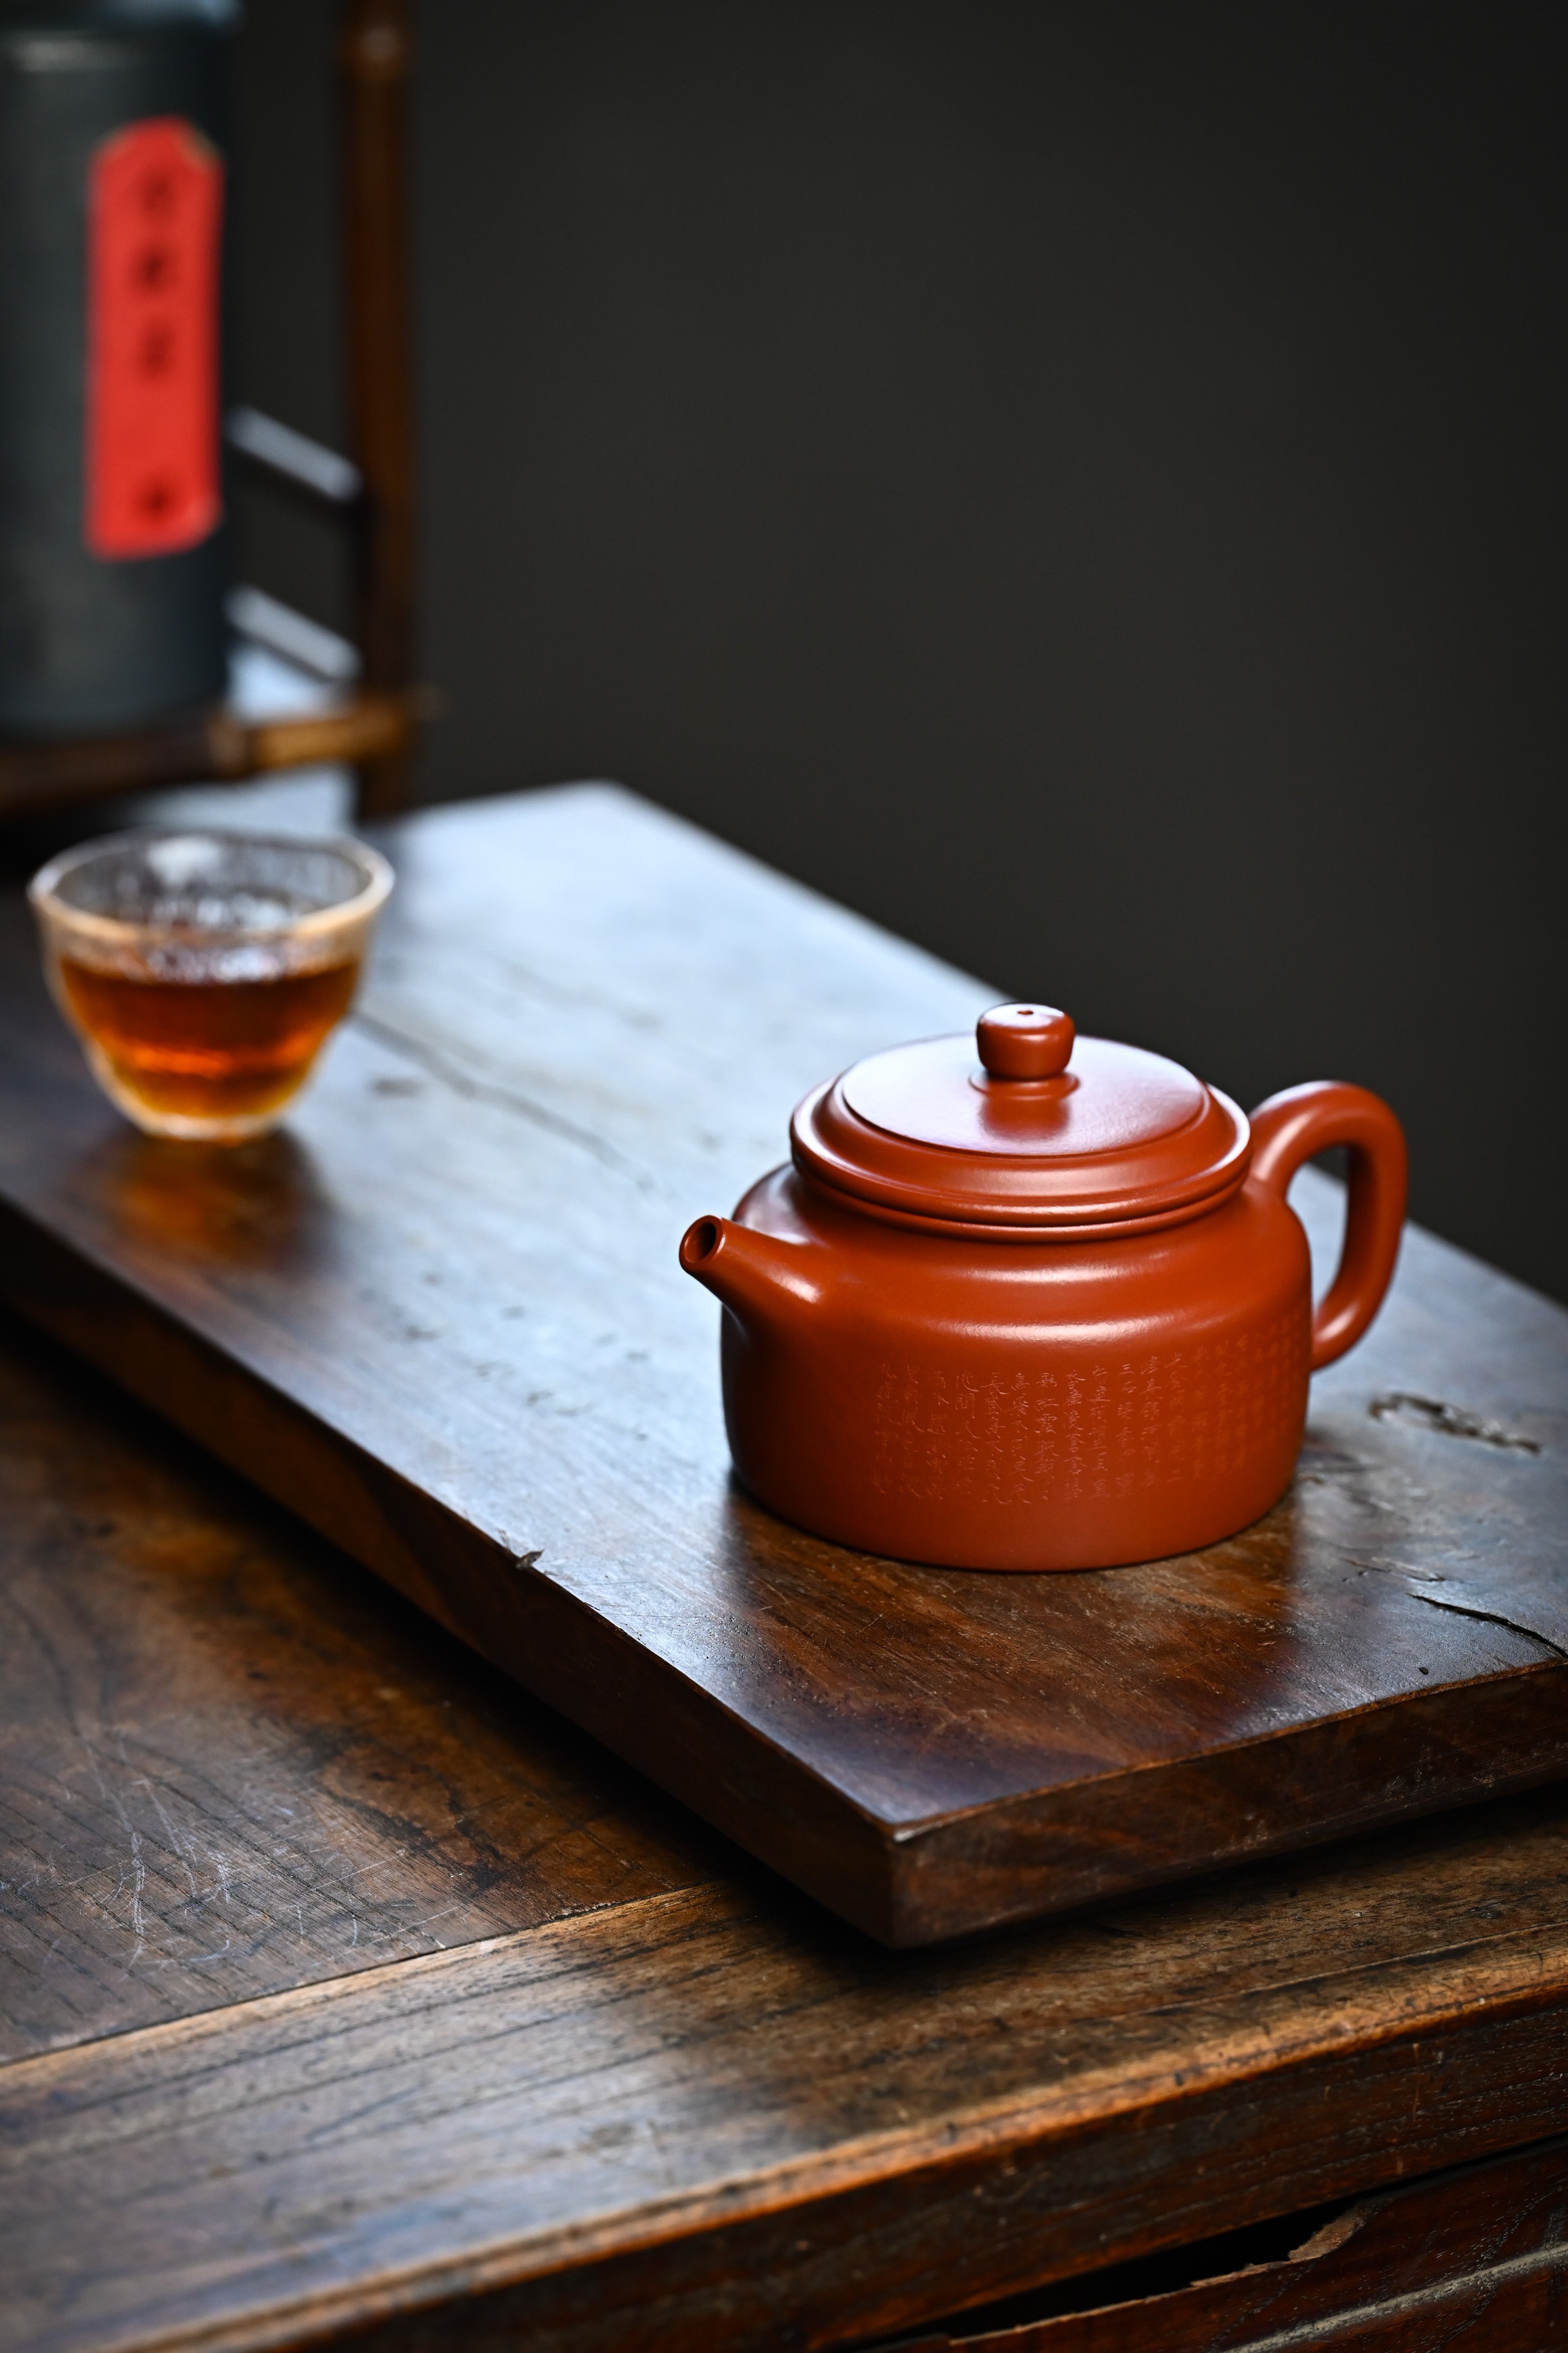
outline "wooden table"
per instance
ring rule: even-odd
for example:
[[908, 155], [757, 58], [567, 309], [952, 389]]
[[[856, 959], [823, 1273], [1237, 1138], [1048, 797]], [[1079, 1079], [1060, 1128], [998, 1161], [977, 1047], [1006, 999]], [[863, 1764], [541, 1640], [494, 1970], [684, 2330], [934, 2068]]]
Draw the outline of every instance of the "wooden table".
[[[372, 2353], [524, 2346], [542, 2353], [962, 2341], [1056, 2353], [1149, 2346], [1545, 2347], [1568, 2330], [1568, 2162], [1552, 2137], [1568, 2126], [1568, 1791], [1547, 1789], [933, 1952], [887, 1952], [752, 1862], [209, 1458], [18, 1324], [0, 1335], [0, 2237], [6, 2257], [0, 2344], [62, 2353], [279, 2346], [358, 2334]], [[1478, 1273], [1490, 1305], [1540, 1341], [1545, 1305]], [[1486, 1440], [1452, 1441], [1489, 1477]]]

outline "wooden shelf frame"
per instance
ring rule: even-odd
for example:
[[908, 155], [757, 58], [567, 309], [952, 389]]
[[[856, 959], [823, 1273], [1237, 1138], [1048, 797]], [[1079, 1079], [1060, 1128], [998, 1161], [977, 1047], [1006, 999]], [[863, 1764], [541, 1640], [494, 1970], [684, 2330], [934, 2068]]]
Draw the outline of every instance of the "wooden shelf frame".
[[416, 541], [407, 201], [407, 96], [413, 54], [406, 0], [342, 0], [337, 49], [342, 139], [341, 174], [351, 456], [345, 459], [248, 408], [231, 416], [225, 434], [233, 456], [253, 471], [332, 515], [350, 529], [355, 549], [356, 640], [363, 666], [360, 687], [333, 712], [253, 720], [221, 706], [138, 729], [65, 740], [0, 740], [0, 817], [104, 794], [202, 782], [236, 783], [268, 773], [331, 762], [356, 769], [356, 814], [363, 818], [389, 815], [408, 804], [416, 732], [432, 700], [414, 685]]

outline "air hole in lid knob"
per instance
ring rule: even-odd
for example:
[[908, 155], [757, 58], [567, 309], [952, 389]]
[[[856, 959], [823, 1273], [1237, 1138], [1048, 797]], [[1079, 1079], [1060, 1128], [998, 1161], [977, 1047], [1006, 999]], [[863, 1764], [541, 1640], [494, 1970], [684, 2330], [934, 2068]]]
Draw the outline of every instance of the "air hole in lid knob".
[[1058, 1076], [1066, 1070], [1071, 1056], [1077, 1030], [1071, 1018], [1056, 1008], [1011, 1004], [995, 1007], [979, 1018], [976, 1033], [981, 1063], [994, 1079], [1037, 1081]]

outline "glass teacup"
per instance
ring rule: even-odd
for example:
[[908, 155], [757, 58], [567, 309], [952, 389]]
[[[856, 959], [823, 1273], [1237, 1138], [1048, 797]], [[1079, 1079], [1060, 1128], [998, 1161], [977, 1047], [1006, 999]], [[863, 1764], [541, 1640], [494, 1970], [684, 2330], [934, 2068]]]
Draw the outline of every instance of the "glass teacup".
[[377, 851], [351, 839], [320, 841], [198, 832], [122, 834], [79, 845], [48, 862], [28, 889], [42, 936], [47, 974], [58, 1004], [81, 1037], [92, 1072], [110, 1099], [144, 1132], [184, 1139], [237, 1143], [274, 1126], [307, 1079], [324, 1040], [351, 1007], [376, 917], [393, 886], [393, 871]]

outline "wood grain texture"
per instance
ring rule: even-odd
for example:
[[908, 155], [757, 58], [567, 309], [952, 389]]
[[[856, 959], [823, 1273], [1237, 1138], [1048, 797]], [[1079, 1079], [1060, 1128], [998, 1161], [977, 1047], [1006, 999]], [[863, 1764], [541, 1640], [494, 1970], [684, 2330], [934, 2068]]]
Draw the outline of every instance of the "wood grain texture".
[[[723, 1852], [581, 1737], [138, 1409], [18, 1327], [0, 1329], [0, 1779], [6, 1816], [0, 2010], [16, 2060], [0, 2069], [0, 2345], [55, 2353], [318, 2342], [353, 2328], [362, 2353], [609, 2353], [840, 2344], [1538, 2135], [1561, 2121], [1568, 2083], [1568, 1792], [1546, 1791], [1067, 1922], [930, 1955], [883, 1953]], [[1445, 2326], [1512, 2304], [1534, 2326], [1555, 2289], [1517, 2233], [1490, 2268], [1431, 2300], [1447, 2242], [1420, 2218], [1389, 2243]]]
[[327, 1546], [139, 1409], [8, 1319], [0, 1324], [0, 2060], [90, 2038], [710, 1879], [717, 1841]]
[[40, 2353], [280, 2345], [382, 2318], [374, 2353], [528, 2347], [535, 2353], [810, 2348], [906, 2329], [969, 2303], [1549, 2136], [1568, 2102], [1568, 1792], [1546, 1791], [1083, 1916], [927, 1955], [886, 1953], [779, 1890], [678, 1892], [29, 2061], [0, 2070], [0, 2342]]
[[[385, 830], [401, 885], [366, 1001], [289, 1131], [240, 1152], [205, 1155], [132, 1136], [98, 1098], [42, 993], [24, 916], [12, 902], [0, 923], [0, 1288], [25, 1309], [282, 1498], [484, 1652], [811, 1892], [889, 1943], [917, 1943], [1533, 1781], [1568, 1768], [1568, 1315], [1418, 1233], [1373, 1338], [1317, 1383], [1302, 1474], [1278, 1510], [1242, 1537], [1187, 1560], [1077, 1577], [1005, 1578], [914, 1568], [825, 1546], [763, 1514], [731, 1482], [719, 1413], [713, 1305], [677, 1271], [674, 1244], [691, 1213], [728, 1204], [782, 1149], [789, 1107], [809, 1083], [889, 1039], [969, 1023], [990, 993], [611, 788], [582, 787], [421, 815]], [[1333, 1188], [1309, 1176], [1300, 1197], [1310, 1222], [1332, 1219]]]
[[1310, 2353], [1321, 2347], [1340, 2353], [1542, 2353], [1568, 2340], [1568, 2143], [1560, 2140], [1367, 2199], [1336, 2218], [1285, 2262], [1268, 2263], [1163, 2295], [994, 2331], [927, 2335], [921, 2353]]

